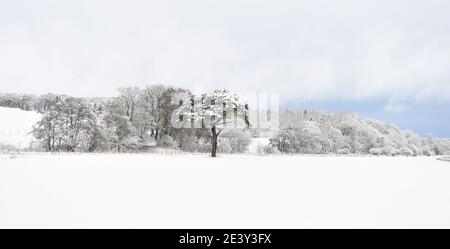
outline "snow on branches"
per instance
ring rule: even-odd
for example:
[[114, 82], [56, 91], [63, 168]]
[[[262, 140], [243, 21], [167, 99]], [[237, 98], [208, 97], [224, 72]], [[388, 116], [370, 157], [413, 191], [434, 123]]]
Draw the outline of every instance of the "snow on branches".
[[237, 94], [229, 92], [229, 91], [225, 89], [223, 90], [217, 90], [210, 94], [202, 94], [199, 96], [191, 96], [190, 100], [183, 102], [177, 112], [179, 118], [179, 122], [182, 123], [184, 128], [207, 128], [211, 129], [212, 145], [212, 156], [216, 158], [217, 145], [218, 137], [223, 130], [228, 127], [237, 128], [244, 128], [247, 123], [248, 108], [241, 100]]

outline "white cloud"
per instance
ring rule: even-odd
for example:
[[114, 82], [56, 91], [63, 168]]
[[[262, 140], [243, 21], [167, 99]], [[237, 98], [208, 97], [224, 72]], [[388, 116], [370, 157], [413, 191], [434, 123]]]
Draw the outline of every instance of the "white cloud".
[[394, 113], [399, 113], [408, 109], [402, 102], [399, 102], [391, 100], [385, 105], [384, 110], [384, 111]]
[[357, 0], [329, 1], [184, 1], [92, 0], [40, 1], [26, 0], [12, 1], [0, 0], [0, 91], [41, 93], [54, 91], [77, 95], [114, 95], [116, 87], [124, 85], [142, 85], [152, 83], [165, 83], [188, 87], [200, 84], [207, 89], [226, 87], [241, 91], [272, 91], [281, 93], [282, 97], [309, 100], [340, 98], [357, 99], [384, 97], [402, 99], [450, 99], [450, 2], [445, 0], [387, 1], [365, 1]]

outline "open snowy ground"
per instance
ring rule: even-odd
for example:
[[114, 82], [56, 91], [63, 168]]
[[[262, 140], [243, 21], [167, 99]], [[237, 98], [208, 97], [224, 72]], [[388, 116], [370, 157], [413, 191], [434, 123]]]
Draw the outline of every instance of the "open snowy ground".
[[373, 228], [423, 228], [450, 227], [450, 163], [433, 158], [371, 157], [317, 157], [299, 156], [273, 157], [227, 156], [215, 159], [197, 155], [164, 156], [160, 155], [27, 155], [15, 157], [0, 155], [0, 227], [67, 228], [89, 227], [94, 228]]
[[29, 147], [30, 143], [33, 139], [33, 137], [30, 133], [33, 127], [41, 118], [41, 114], [34, 112], [28, 111], [24, 111], [17, 109], [0, 107], [0, 145], [8, 145], [13, 146], [17, 148], [25, 148]]

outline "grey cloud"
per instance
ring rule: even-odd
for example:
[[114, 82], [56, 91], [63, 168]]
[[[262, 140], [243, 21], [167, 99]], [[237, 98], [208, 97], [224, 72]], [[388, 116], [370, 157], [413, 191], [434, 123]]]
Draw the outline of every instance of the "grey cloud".
[[321, 99], [343, 98], [352, 99], [380, 97], [427, 99], [450, 99], [450, 15], [450, 2], [445, 0], [381, 1], [189, 1], [82, 1], [20, 0], [22, 1], [0, 1], [0, 91], [40, 93], [55, 91], [76, 95], [113, 95], [117, 86], [163, 83], [189, 87], [200, 84], [207, 89], [226, 87], [240, 91], [278, 91], [284, 98]]

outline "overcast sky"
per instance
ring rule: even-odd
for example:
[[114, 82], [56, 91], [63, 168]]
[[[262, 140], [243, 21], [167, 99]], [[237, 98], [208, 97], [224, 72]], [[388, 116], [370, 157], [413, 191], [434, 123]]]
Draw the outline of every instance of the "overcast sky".
[[195, 85], [202, 85], [205, 89], [228, 88], [243, 92], [268, 91], [280, 93], [283, 101], [331, 101], [335, 100], [362, 101], [384, 99], [383, 111], [400, 112], [411, 102], [449, 102], [450, 95], [450, 0], [312, 0], [308, 1], [258, 0], [187, 1], [115, 0], [0, 0], [0, 92], [40, 93], [55, 92], [81, 96], [113, 96], [119, 86], [161, 83], [191, 88]]

